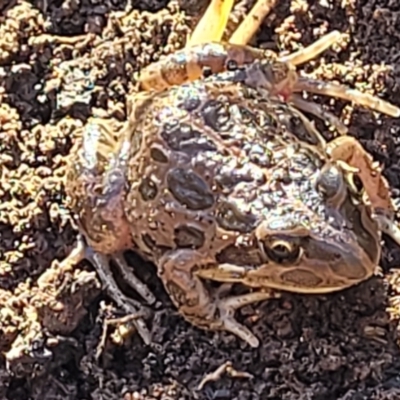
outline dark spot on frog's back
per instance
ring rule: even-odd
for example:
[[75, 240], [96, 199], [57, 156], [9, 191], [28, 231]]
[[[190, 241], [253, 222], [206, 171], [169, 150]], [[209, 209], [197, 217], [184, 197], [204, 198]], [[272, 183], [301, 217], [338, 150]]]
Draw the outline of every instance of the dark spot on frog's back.
[[177, 151], [181, 151], [193, 156], [200, 151], [216, 151], [216, 146], [197, 130], [193, 129], [191, 125], [177, 121], [165, 123], [161, 135], [164, 140], [171, 149]]
[[205, 240], [205, 236], [204, 232], [192, 226], [181, 225], [176, 228], [174, 232], [175, 237], [174, 241], [179, 248], [185, 248], [198, 249], [203, 246]]
[[150, 235], [146, 233], [141, 236], [143, 242], [147, 248], [150, 256], [154, 256], [154, 254], [162, 254], [172, 249], [169, 247], [157, 244], [156, 240], [153, 239]]
[[227, 131], [231, 129], [233, 123], [231, 118], [231, 114], [229, 108], [229, 104], [224, 104], [223, 102], [215, 100], [211, 100], [206, 103], [202, 109], [202, 114], [205, 124], [210, 127], [214, 130], [220, 132]]
[[218, 263], [228, 263], [233, 264], [239, 266], [248, 266], [252, 265], [256, 266], [261, 265], [264, 261], [257, 245], [252, 243], [247, 246], [239, 246], [236, 244], [231, 244], [226, 247], [217, 254], [216, 257]]
[[153, 160], [162, 163], [166, 163], [168, 162], [168, 158], [166, 154], [160, 149], [156, 147], [152, 147], [150, 151], [150, 155]]
[[139, 191], [144, 201], [154, 200], [158, 192], [157, 188], [155, 184], [150, 178], [146, 177], [144, 178], [143, 178], [139, 186]]
[[191, 112], [195, 110], [200, 106], [201, 102], [198, 90], [194, 88], [192, 84], [182, 85], [178, 90], [177, 97], [178, 101], [178, 105], [187, 111]]
[[257, 223], [257, 219], [253, 214], [244, 212], [244, 211], [239, 209], [235, 204], [224, 201], [219, 204], [216, 215], [216, 219], [220, 227], [228, 231], [240, 232], [243, 233], [251, 233], [254, 229]]
[[188, 208], [192, 210], [201, 210], [209, 208], [214, 204], [214, 197], [206, 182], [199, 176], [192, 171], [181, 168], [176, 168], [169, 171], [167, 175], [167, 182], [168, 188], [175, 199]]

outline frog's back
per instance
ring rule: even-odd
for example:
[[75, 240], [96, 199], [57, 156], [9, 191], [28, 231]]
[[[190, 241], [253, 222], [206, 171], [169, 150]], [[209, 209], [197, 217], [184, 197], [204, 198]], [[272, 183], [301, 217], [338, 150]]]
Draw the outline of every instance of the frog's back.
[[[315, 143], [296, 112], [277, 100], [269, 99], [260, 92], [238, 83], [215, 79], [194, 82], [151, 95], [132, 112], [129, 132], [132, 144], [127, 179], [130, 185], [127, 201], [127, 216], [137, 232], [144, 232], [149, 254], [154, 252], [155, 242], [158, 248], [168, 249], [189, 240], [191, 247], [216, 246], [210, 242], [217, 236], [216, 230], [235, 237], [239, 234], [250, 234], [265, 214], [274, 209], [281, 209], [284, 201], [291, 203], [292, 199], [284, 199], [284, 193], [276, 186], [288, 178], [289, 169], [292, 177], [298, 174], [290, 192], [300, 192], [299, 185], [303, 185], [302, 192], [307, 192], [307, 179], [321, 167], [322, 161], [314, 147], [304, 145]], [[309, 200], [314, 202], [313, 194], [318, 195], [309, 181]], [[142, 234], [134, 240], [145, 245]]]

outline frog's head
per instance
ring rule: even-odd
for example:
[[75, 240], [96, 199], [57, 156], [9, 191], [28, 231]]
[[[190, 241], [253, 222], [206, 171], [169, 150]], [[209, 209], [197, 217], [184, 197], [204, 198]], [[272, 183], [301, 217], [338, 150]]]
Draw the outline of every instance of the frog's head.
[[274, 193], [276, 203], [265, 210], [255, 224], [253, 231], [243, 237], [238, 236], [235, 244], [223, 249], [218, 255], [219, 264], [206, 268], [198, 273], [202, 278], [216, 280], [222, 282], [239, 282], [251, 287], [276, 289], [300, 293], [325, 293], [337, 291], [356, 284], [372, 276], [379, 261], [381, 250], [380, 242], [381, 232], [365, 192], [357, 180], [354, 170], [343, 164], [335, 164], [328, 162], [309, 179], [303, 179], [294, 184], [288, 183], [287, 187], [279, 189]]
[[368, 278], [373, 274], [379, 261], [381, 250], [380, 240], [381, 234], [378, 224], [374, 217], [368, 198], [354, 170], [345, 164], [329, 162], [323, 167], [313, 183], [317, 192], [323, 199], [323, 204], [314, 208], [299, 201], [291, 210], [275, 215], [271, 213], [269, 217], [260, 223], [256, 229], [255, 234], [263, 259], [263, 266], [251, 272], [252, 279], [263, 281], [266, 286], [279, 289], [307, 293], [319, 293], [330, 292], [348, 287]]

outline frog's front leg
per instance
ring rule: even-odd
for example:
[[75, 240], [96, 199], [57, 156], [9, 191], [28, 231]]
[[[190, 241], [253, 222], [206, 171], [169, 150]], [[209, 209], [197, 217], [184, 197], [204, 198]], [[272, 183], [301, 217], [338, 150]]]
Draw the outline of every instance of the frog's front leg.
[[[94, 118], [85, 127], [82, 132], [82, 141], [77, 143], [71, 155], [69, 168], [67, 170], [65, 185], [69, 207], [74, 217], [75, 224], [81, 233], [76, 247], [63, 262], [65, 267], [71, 267], [84, 259], [90, 261], [97, 272], [105, 290], [118, 306], [129, 314], [138, 315], [145, 313], [146, 309], [138, 302], [131, 299], [120, 290], [113, 276], [110, 266], [112, 260], [119, 269], [128, 284], [140, 294], [149, 304], [153, 304], [156, 299], [146, 285], [138, 279], [123, 258], [123, 252], [133, 246], [130, 231], [130, 226], [125, 215], [123, 205], [126, 187], [125, 174], [127, 167], [126, 162], [129, 149], [129, 142], [122, 133], [116, 134], [114, 128], [110, 125], [108, 120]], [[147, 345], [151, 340], [150, 334], [143, 320], [139, 318], [132, 322]]]
[[245, 305], [250, 304], [278, 296], [278, 294], [260, 291], [254, 292], [239, 296], [229, 296], [221, 298], [217, 291], [212, 292], [208, 291], [203, 282], [196, 274], [196, 270], [216, 261], [205, 260], [202, 254], [196, 251], [187, 249], [180, 249], [168, 253], [162, 257], [159, 263], [159, 275], [163, 282], [167, 291], [173, 302], [185, 319], [194, 325], [204, 329], [229, 331], [239, 337], [253, 347], [259, 347], [259, 341], [251, 331], [246, 327], [238, 322], [234, 317], [234, 312]]
[[353, 136], [343, 136], [335, 139], [327, 144], [326, 152], [333, 160], [342, 161], [358, 170], [357, 174], [363, 184], [366, 193], [382, 230], [384, 232], [390, 236], [400, 245], [400, 229], [394, 220], [394, 211], [393, 204], [391, 200], [390, 191], [388, 183], [384, 177], [378, 163], [374, 162], [372, 157]]
[[[106, 255], [95, 251], [89, 246], [85, 242], [82, 235], [79, 235], [75, 246], [70, 253], [60, 264], [60, 269], [69, 270], [73, 270], [77, 264], [86, 259], [93, 265], [102, 283], [104, 289], [112, 299], [116, 302], [117, 306], [124, 310], [128, 314], [136, 315], [138, 317], [133, 320], [133, 324], [136, 328], [138, 333], [147, 345], [151, 343], [151, 335], [142, 317], [147, 315], [148, 311], [144, 306], [137, 301], [128, 297], [122, 293], [114, 279], [110, 266], [110, 261], [113, 260], [122, 271], [124, 265], [121, 265], [121, 258], [123, 258], [121, 253], [116, 253], [116, 255]], [[128, 272], [128, 276], [131, 287], [137, 290], [140, 295], [150, 304], [154, 303], [155, 299], [153, 295], [144, 283], [138, 280], [132, 272]]]

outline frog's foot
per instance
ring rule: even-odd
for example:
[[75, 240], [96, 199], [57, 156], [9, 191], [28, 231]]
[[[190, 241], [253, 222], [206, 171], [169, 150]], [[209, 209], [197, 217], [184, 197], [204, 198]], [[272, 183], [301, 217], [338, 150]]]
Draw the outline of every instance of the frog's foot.
[[[115, 282], [110, 266], [110, 257], [97, 252], [90, 252], [86, 257], [94, 266], [99, 276], [105, 290], [112, 300], [114, 300], [118, 307], [128, 314], [136, 315], [145, 314], [147, 310], [137, 301], [123, 294]], [[137, 318], [132, 321], [139, 334], [147, 345], [151, 343], [151, 335], [143, 319], [141, 318]]]
[[269, 14], [271, 9], [275, 6], [277, 0], [257, 0], [253, 7], [248, 14], [229, 39], [229, 43], [234, 44], [242, 45], [246, 45], [253, 37], [265, 18]]
[[220, 316], [224, 324], [223, 329], [228, 331], [236, 335], [246, 342], [252, 347], [259, 347], [259, 341], [252, 332], [242, 324], [238, 323], [234, 316], [234, 312], [238, 309], [251, 304], [262, 301], [281, 297], [280, 293], [271, 291], [265, 289], [262, 291], [258, 291], [236, 296], [231, 296], [221, 299], [216, 298]]
[[125, 282], [141, 296], [150, 305], [155, 303], [156, 299], [154, 295], [144, 283], [140, 281], [132, 271], [132, 267], [129, 266], [126, 262], [122, 252], [113, 254], [112, 258], [118, 267], [121, 274]]
[[378, 165], [355, 138], [350, 136], [341, 136], [328, 143], [326, 151], [333, 160], [344, 162], [351, 167], [357, 169], [357, 175], [362, 182], [369, 201], [375, 213], [375, 217], [379, 224], [382, 231], [390, 236], [400, 245], [400, 230], [394, 220], [394, 209], [390, 194], [389, 184], [382, 174], [382, 170]]
[[239, 337], [253, 347], [258, 347], [259, 341], [249, 329], [237, 321], [234, 317], [234, 312], [245, 305], [272, 298], [274, 295], [270, 292], [259, 291], [237, 296], [230, 296], [222, 298], [219, 296], [222, 292], [215, 291], [210, 293], [206, 288], [203, 282], [196, 274], [196, 270], [201, 269], [202, 265], [215, 264], [214, 260], [206, 260], [203, 255], [194, 250], [182, 249], [166, 254], [160, 261], [159, 266], [160, 276], [172, 300], [184, 318], [196, 326], [204, 329], [215, 330], [223, 330], [228, 331]]
[[324, 35], [316, 41], [310, 45], [295, 52], [284, 56], [279, 56], [278, 60], [283, 63], [288, 63], [293, 66], [297, 66], [305, 63], [312, 60], [325, 51], [331, 47], [340, 40], [342, 36], [340, 32], [335, 30], [328, 33]]
[[400, 117], [400, 108], [371, 94], [365, 93], [359, 91], [337, 83], [321, 81], [322, 80], [316, 80], [306, 77], [299, 77], [293, 89], [294, 92], [307, 91], [314, 94], [319, 94], [341, 99], [352, 102], [378, 112], [394, 117]]
[[[269, 69], [274, 73], [269, 79], [274, 86], [273, 90], [282, 96], [287, 100], [292, 100], [292, 94], [298, 92], [307, 91], [314, 94], [318, 94], [342, 99], [388, 115], [394, 117], [400, 117], [400, 108], [371, 94], [361, 92], [341, 84], [312, 79], [306, 76], [298, 76], [295, 72], [294, 67], [313, 59], [333, 45], [340, 41], [342, 34], [338, 31], [332, 31], [322, 37], [312, 44], [294, 53], [287, 55], [278, 57], [274, 67]], [[325, 119], [338, 129], [340, 133], [343, 133], [343, 126], [336, 117], [333, 117], [316, 104], [312, 103], [307, 108], [301, 107], [300, 108], [313, 114], [320, 118]], [[292, 71], [292, 77], [287, 74], [286, 70]]]
[[[298, 78], [291, 88], [286, 88], [286, 91], [298, 92], [307, 91], [314, 94], [318, 94], [342, 99], [388, 115], [394, 117], [400, 117], [400, 108], [389, 103], [373, 95], [367, 94], [340, 84], [316, 80], [304, 76]], [[294, 67], [309, 61], [315, 58], [334, 44], [340, 41], [342, 34], [338, 31], [332, 31], [322, 37], [312, 44], [294, 53], [284, 56], [278, 57], [278, 61], [284, 64], [289, 64]], [[316, 114], [318, 117], [322, 118], [325, 116]], [[329, 118], [327, 122], [332, 122]], [[333, 123], [334, 127], [337, 124]]]
[[[104, 289], [110, 297], [124, 312], [134, 315], [146, 315], [148, 312], [140, 303], [124, 295], [118, 287], [114, 279], [110, 266], [110, 256], [104, 255], [94, 251], [85, 244], [83, 237], [79, 236], [77, 244], [68, 257], [61, 262], [61, 267], [66, 268], [72, 268], [81, 261], [86, 260], [90, 261], [96, 270]], [[144, 297], [148, 301], [155, 298], [149, 291], [143, 283], [141, 282], [130, 271], [128, 283]], [[143, 319], [139, 317], [132, 322], [145, 343], [150, 345], [151, 339], [151, 335]], [[124, 264], [121, 268], [121, 256], [117, 255], [115, 262], [122, 271]]]

